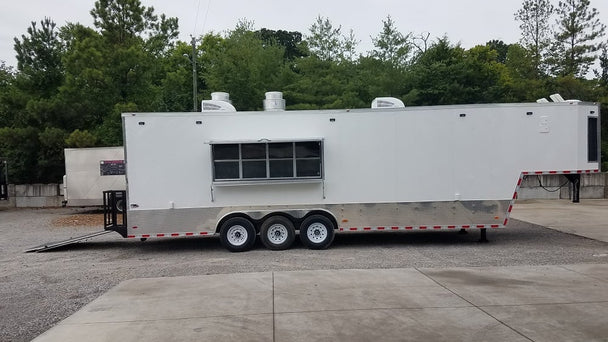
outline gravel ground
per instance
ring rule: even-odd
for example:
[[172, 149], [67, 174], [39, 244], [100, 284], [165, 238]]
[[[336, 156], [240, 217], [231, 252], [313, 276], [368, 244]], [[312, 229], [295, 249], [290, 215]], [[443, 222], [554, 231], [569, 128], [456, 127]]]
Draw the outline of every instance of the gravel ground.
[[298, 241], [291, 250], [277, 252], [265, 250], [258, 241], [254, 250], [246, 253], [230, 253], [220, 247], [219, 239], [211, 237], [153, 239], [143, 242], [133, 239], [124, 239], [115, 233], [44, 253], [23, 253], [30, 247], [100, 230], [99, 219], [82, 209], [63, 208], [59, 209], [18, 209], [0, 210], [0, 341], [29, 341], [96, 298], [112, 287], [127, 279], [228, 273], [323, 269], [351, 269], [429, 267], [535, 265], [549, 265], [608, 262], [608, 243], [562, 233], [512, 219], [507, 229], [488, 231], [489, 243], [477, 243], [480, 234], [475, 231], [462, 235], [449, 231], [358, 233], [338, 234], [331, 248], [321, 251], [307, 250]]

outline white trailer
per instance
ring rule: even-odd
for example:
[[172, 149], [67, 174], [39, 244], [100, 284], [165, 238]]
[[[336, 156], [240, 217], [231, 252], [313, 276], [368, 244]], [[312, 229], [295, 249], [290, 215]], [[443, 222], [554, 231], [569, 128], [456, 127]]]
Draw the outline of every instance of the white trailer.
[[124, 158], [124, 147], [97, 147], [95, 148], [69, 148], [64, 150], [65, 160], [65, 173], [63, 181], [64, 187], [64, 203], [69, 206], [101, 206], [103, 202], [102, 192], [106, 190], [125, 190], [126, 186]]
[[121, 223], [111, 218], [105, 224], [129, 238], [175, 237], [219, 235], [222, 244], [231, 251], [250, 250], [258, 236], [268, 249], [287, 249], [298, 235], [305, 246], [315, 249], [328, 248], [336, 232], [367, 231], [480, 229], [484, 238], [486, 229], [506, 227], [523, 176], [530, 174], [565, 174], [576, 184], [579, 174], [600, 172], [599, 107], [596, 103], [568, 101], [556, 103], [490, 104], [343, 110], [238, 112], [232, 111], [189, 113], [123, 113], [127, 183], [127, 210]]

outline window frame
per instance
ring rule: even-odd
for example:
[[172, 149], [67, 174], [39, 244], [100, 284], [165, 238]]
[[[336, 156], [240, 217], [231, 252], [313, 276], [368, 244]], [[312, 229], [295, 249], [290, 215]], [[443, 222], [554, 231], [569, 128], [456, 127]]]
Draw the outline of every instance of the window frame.
[[[262, 139], [255, 141], [213, 141], [207, 142], [210, 146], [211, 171], [212, 181], [214, 185], [226, 185], [280, 183], [317, 182], [323, 181], [324, 177], [324, 143], [323, 139], [317, 138], [305, 139], [274, 140]], [[238, 178], [217, 178], [216, 173], [216, 163], [233, 163], [238, 162]], [[216, 159], [214, 147], [218, 145], [238, 145], [238, 159]], [[292, 176], [271, 177], [271, 163], [274, 161], [287, 161], [291, 160], [291, 168]], [[246, 177], [245, 171], [247, 162], [259, 162], [264, 160], [266, 171], [265, 177]], [[298, 161], [318, 161], [319, 175], [314, 175], [298, 176]], [[248, 145], [250, 144], [263, 144], [265, 151], [265, 158], [247, 158], [243, 156], [243, 145]], [[297, 143], [319, 143], [318, 156], [297, 157]], [[270, 150], [270, 145], [275, 144], [291, 144], [291, 157], [271, 157]]]

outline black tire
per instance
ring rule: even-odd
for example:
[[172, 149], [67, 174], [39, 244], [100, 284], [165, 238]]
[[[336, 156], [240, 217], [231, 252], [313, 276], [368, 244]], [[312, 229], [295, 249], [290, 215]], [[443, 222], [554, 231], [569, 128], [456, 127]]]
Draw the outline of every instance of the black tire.
[[260, 238], [265, 247], [271, 250], [284, 250], [290, 248], [295, 239], [295, 228], [293, 223], [285, 217], [281, 216], [271, 216], [264, 221], [260, 229]]
[[311, 215], [302, 222], [299, 233], [301, 242], [310, 249], [325, 249], [330, 246], [334, 238], [335, 225], [330, 219], [322, 215]]
[[256, 235], [255, 227], [251, 221], [242, 217], [234, 217], [225, 221], [220, 228], [220, 239], [222, 246], [232, 252], [243, 252], [251, 249], [255, 243]]

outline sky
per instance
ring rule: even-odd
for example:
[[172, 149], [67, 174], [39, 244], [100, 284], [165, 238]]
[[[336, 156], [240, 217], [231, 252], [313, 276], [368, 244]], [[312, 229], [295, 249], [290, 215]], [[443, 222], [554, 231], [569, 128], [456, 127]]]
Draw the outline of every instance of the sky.
[[[430, 33], [431, 38], [447, 36], [452, 43], [458, 43], [467, 48], [495, 39], [510, 43], [518, 42], [520, 35], [518, 24], [514, 19], [514, 14], [521, 6], [523, 0], [332, 0], [263, 0], [141, 0], [142, 5], [154, 7], [156, 15], [163, 13], [169, 17], [178, 17], [181, 41], [190, 41], [190, 35], [197, 36], [211, 32], [221, 33], [234, 28], [239, 19], [253, 20], [255, 29], [265, 28], [279, 30], [298, 31], [306, 35], [318, 16], [329, 18], [334, 27], [341, 26], [343, 35], [352, 30], [359, 41], [359, 53], [373, 49], [372, 39], [382, 30], [382, 22], [389, 14], [402, 34], [411, 32], [415, 34]], [[39, 21], [46, 17], [50, 18], [59, 26], [72, 22], [78, 22], [86, 26], [94, 27], [90, 12], [96, 0], [1, 0], [3, 4], [0, 13], [0, 60], [11, 66], [16, 66], [13, 38], [25, 34], [32, 21]], [[591, 0], [591, 6], [599, 9], [601, 21], [608, 26], [608, 0]]]

